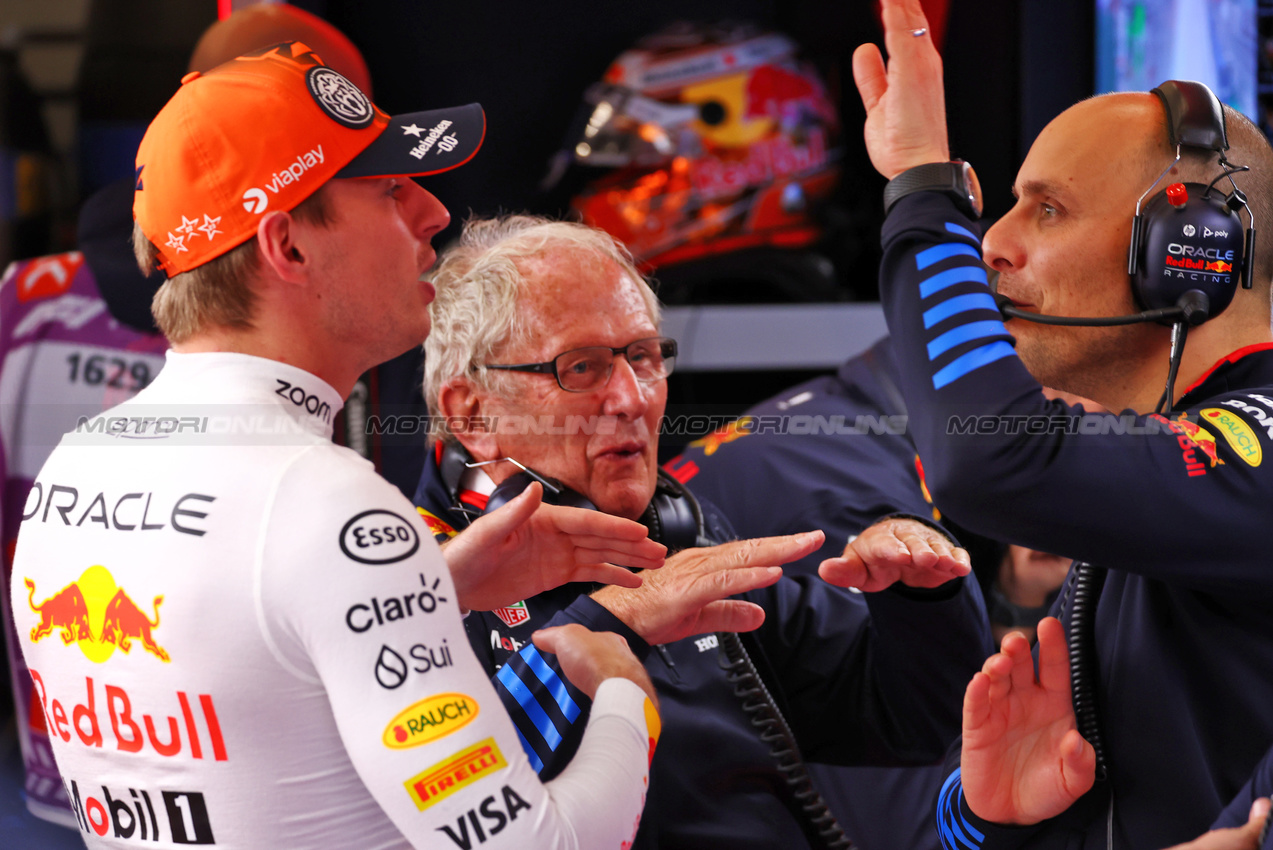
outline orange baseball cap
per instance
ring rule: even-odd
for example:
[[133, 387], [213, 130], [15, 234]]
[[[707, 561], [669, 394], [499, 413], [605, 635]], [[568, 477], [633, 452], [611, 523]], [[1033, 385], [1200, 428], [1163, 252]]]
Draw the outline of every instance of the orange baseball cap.
[[485, 117], [480, 104], [390, 116], [374, 105], [361, 91], [300, 42], [287, 42], [241, 56], [204, 74], [193, 72], [184, 77], [182, 86], [151, 123], [137, 152], [134, 219], [159, 252], [158, 264], [169, 277], [195, 268], [247, 241], [254, 235], [261, 215], [271, 210], [291, 210], [332, 178], [419, 176], [450, 170], [466, 163], [481, 146], [485, 131]]

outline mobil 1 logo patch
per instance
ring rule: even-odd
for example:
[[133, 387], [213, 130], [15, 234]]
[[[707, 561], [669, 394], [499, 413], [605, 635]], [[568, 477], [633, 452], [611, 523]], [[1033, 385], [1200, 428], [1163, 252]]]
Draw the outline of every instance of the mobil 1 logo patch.
[[71, 780], [67, 790], [72, 813], [84, 834], [141, 842], [155, 842], [182, 845], [215, 845], [204, 794], [191, 791], [157, 790], [86, 785], [82, 792], [77, 780]]
[[306, 73], [307, 87], [320, 108], [331, 118], [344, 126], [354, 129], [361, 129], [371, 124], [374, 118], [374, 109], [370, 100], [354, 84], [341, 74], [326, 66], [315, 66]]
[[399, 562], [411, 556], [420, 548], [420, 538], [412, 524], [396, 513], [381, 508], [358, 513], [341, 528], [339, 539], [341, 549], [347, 557], [360, 563], [372, 565], [381, 565]]

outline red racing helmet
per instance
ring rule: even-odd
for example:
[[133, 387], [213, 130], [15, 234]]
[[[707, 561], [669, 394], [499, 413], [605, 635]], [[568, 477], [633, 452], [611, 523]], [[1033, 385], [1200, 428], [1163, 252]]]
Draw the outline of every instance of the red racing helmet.
[[798, 59], [796, 44], [787, 36], [745, 25], [678, 25], [646, 38], [618, 57], [584, 96], [591, 109], [571, 152], [575, 164], [608, 169], [576, 195], [571, 204], [587, 221], [623, 241], [645, 268], [650, 269], [759, 246], [795, 249], [811, 246], [822, 234], [816, 210], [835, 190], [839, 176], [839, 118], [818, 72]]

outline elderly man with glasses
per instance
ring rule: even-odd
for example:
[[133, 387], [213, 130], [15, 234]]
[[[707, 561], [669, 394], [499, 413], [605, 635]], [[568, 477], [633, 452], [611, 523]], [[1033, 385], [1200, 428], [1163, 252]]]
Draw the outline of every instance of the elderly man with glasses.
[[533, 630], [573, 622], [623, 635], [650, 673], [660, 696], [663, 726], [637, 846], [754, 848], [827, 846], [812, 815], [800, 811], [808, 797], [794, 744], [778, 731], [782, 714], [806, 758], [843, 763], [895, 763], [937, 759], [958, 730], [962, 689], [991, 647], [977, 582], [965, 580], [968, 556], [939, 530], [914, 519], [887, 519], [868, 530], [822, 569], [829, 580], [867, 592], [855, 594], [814, 577], [782, 578], [779, 565], [807, 555], [822, 545], [822, 531], [741, 542], [718, 513], [657, 466], [658, 435], [677, 343], [659, 335], [659, 302], [626, 253], [608, 235], [581, 225], [515, 216], [470, 223], [433, 274], [432, 331], [426, 344], [425, 393], [437, 427], [415, 503], [440, 541], [455, 536], [475, 518], [531, 487], [543, 486], [546, 499], [643, 521], [673, 554], [635, 590], [572, 584], [491, 612], [472, 612], [465, 622], [469, 637], [521, 733], [523, 746], [544, 778], [560, 770], [573, 753], [589, 702], [529, 640]]

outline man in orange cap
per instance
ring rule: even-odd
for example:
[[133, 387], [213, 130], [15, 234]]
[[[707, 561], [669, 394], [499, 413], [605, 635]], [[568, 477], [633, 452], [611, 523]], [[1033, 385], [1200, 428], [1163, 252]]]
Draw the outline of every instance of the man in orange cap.
[[15, 623], [75, 817], [90, 846], [129, 846], [138, 841], [230, 847], [435, 846], [444, 833], [455, 846], [618, 846], [634, 832], [659, 726], [647, 676], [620, 640], [577, 628], [538, 638], [593, 700], [588, 736], [571, 766], [549, 785], [540, 783], [486, 677], [467, 650], [458, 610], [505, 605], [567, 580], [640, 581], [610, 562], [657, 567], [663, 553], [639, 525], [601, 514], [538, 505], [538, 487], [449, 546], [445, 562], [406, 499], [351, 452], [331, 445], [332, 420], [357, 376], [416, 344], [428, 331], [430, 240], [450, 219], [442, 204], [410, 178], [460, 166], [476, 153], [486, 128], [480, 105], [389, 116], [302, 43], [260, 49], [203, 74], [191, 73], [149, 128], [136, 157], [135, 247], [145, 269], [155, 264], [169, 276], [154, 299], [155, 319], [174, 347], [160, 376], [132, 400], [79, 424], [56, 449], [30, 489], [14, 570]]

